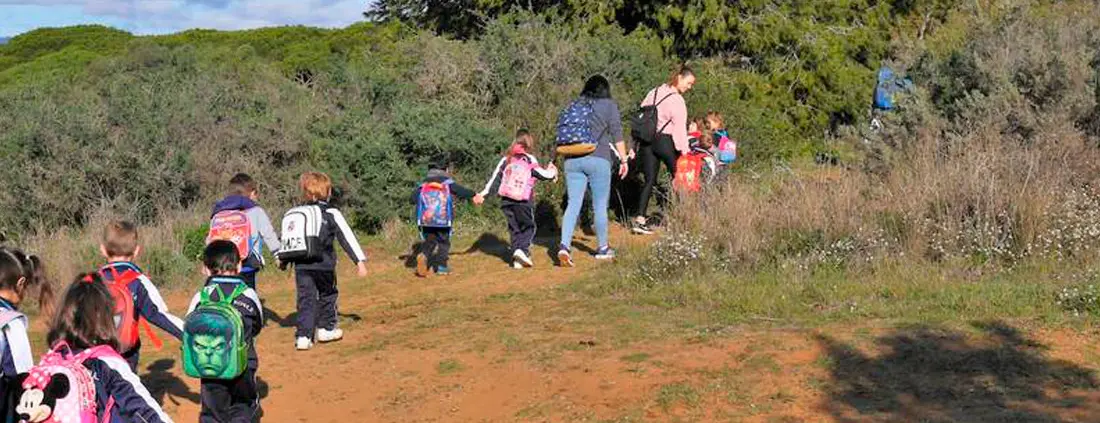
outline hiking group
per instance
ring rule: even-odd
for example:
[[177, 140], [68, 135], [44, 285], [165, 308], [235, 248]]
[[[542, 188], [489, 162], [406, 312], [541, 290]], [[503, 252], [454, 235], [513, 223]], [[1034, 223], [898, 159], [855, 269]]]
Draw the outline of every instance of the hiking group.
[[[14, 248], [0, 247], [0, 400], [2, 422], [171, 422], [136, 374], [144, 336], [156, 349], [162, 345], [149, 323], [181, 341], [180, 363], [184, 373], [200, 380], [201, 422], [252, 422], [260, 419], [255, 340], [264, 326], [263, 307], [256, 288], [257, 274], [265, 268], [264, 248], [272, 253], [280, 270], [292, 265], [296, 281], [297, 311], [294, 350], [310, 350], [316, 342], [339, 341], [344, 333], [337, 325], [337, 242], [356, 265], [359, 277], [367, 276], [366, 255], [340, 210], [329, 204], [333, 182], [324, 173], [308, 172], [299, 177], [300, 203], [283, 214], [278, 233], [267, 213], [258, 204], [258, 183], [245, 173], [229, 180], [229, 194], [213, 206], [205, 247], [201, 259], [206, 277], [182, 319], [170, 313], [155, 284], [135, 262], [141, 253], [137, 226], [127, 221], [111, 221], [102, 231], [99, 251], [106, 263], [99, 270], [75, 275], [55, 307], [51, 282], [45, 275], [42, 259]], [[631, 229], [634, 234], [653, 234], [646, 212], [662, 162], [669, 171], [675, 192], [697, 192], [737, 158], [736, 143], [728, 137], [717, 112], [690, 122], [682, 95], [693, 87], [696, 78], [690, 68], [681, 67], [663, 84], [650, 91], [629, 119], [636, 149], [627, 149], [618, 105], [612, 99], [609, 81], [601, 76], [589, 77], [579, 98], [569, 104], [559, 116], [554, 153], [562, 158], [567, 196], [557, 257], [561, 266], [573, 266], [572, 239], [586, 194], [590, 190], [598, 244], [594, 257], [602, 261], [616, 257], [608, 242], [608, 211], [613, 177], [627, 178], [634, 167], [643, 176]], [[491, 193], [499, 194], [511, 239], [513, 268], [533, 267], [530, 248], [535, 236], [534, 187], [537, 180], [557, 180], [560, 171], [552, 162], [543, 167], [534, 154], [536, 139], [529, 131], [519, 130], [482, 189], [476, 192], [457, 183], [442, 163], [432, 165], [411, 196], [422, 241], [416, 256], [416, 273], [420, 276], [449, 274], [448, 260], [456, 201], [464, 198], [480, 206]], [[40, 316], [53, 315], [46, 338], [49, 349], [35, 366], [28, 336], [29, 318], [18, 310], [31, 292], [37, 292]]]

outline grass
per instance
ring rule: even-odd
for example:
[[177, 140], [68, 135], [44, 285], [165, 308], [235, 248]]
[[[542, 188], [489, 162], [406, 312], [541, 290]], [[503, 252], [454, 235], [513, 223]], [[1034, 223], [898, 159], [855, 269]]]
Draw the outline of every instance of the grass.
[[461, 371], [465, 369], [465, 366], [460, 362], [454, 359], [445, 359], [447, 360], [440, 361], [437, 366], [437, 370], [438, 374], [443, 375], [453, 374]]
[[683, 404], [691, 408], [698, 406], [700, 399], [700, 395], [696, 389], [686, 382], [667, 384], [661, 387], [657, 396], [657, 404], [666, 411], [676, 404]]

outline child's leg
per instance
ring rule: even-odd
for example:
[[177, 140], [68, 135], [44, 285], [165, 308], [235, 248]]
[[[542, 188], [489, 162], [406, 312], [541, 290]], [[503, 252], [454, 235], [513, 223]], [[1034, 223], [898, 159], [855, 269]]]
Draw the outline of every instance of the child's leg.
[[516, 204], [507, 203], [502, 205], [501, 209], [506, 218], [508, 228], [510, 237], [511, 251], [523, 249], [520, 242], [520, 237], [522, 229], [518, 221], [516, 214]]
[[519, 249], [530, 255], [530, 246], [532, 245], [537, 229], [534, 216], [534, 208], [532, 204], [528, 203], [523, 203], [514, 205], [514, 213], [517, 227], [517, 231], [513, 233], [513, 249]]
[[430, 264], [435, 252], [437, 243], [437, 240], [433, 228], [421, 228], [421, 234], [423, 240], [421, 244], [419, 253], [424, 255], [428, 258]]
[[317, 326], [322, 329], [331, 330], [337, 328], [337, 302], [338, 294], [336, 272], [318, 272], [315, 282], [318, 293], [318, 303]]
[[231, 422], [254, 422], [258, 420], [260, 409], [259, 398], [256, 381], [256, 369], [247, 368], [242, 375], [235, 379], [230, 381], [229, 392], [231, 396], [231, 403], [229, 409], [229, 417]]
[[438, 239], [437, 244], [436, 260], [439, 266], [448, 267], [449, 252], [451, 247], [450, 242], [451, 231], [447, 229], [445, 230], [440, 230], [436, 235]]
[[200, 393], [201, 409], [199, 419], [199, 423], [219, 423], [231, 421], [231, 408], [233, 400], [230, 385], [232, 381], [217, 380], [211, 379], [202, 379], [200, 383]]
[[317, 273], [307, 270], [296, 270], [297, 306], [297, 327], [295, 337], [305, 337], [313, 339], [315, 328], [315, 321], [317, 309], [317, 289], [315, 279]]
[[139, 374], [137, 369], [140, 359], [140, 344], [130, 351], [121, 354], [127, 362], [134, 373]]

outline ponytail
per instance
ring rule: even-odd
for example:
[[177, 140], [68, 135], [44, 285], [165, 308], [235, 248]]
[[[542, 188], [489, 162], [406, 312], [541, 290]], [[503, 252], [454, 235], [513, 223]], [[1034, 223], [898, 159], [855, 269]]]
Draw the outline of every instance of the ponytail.
[[[47, 276], [45, 267], [41, 259], [35, 255], [28, 255], [20, 250], [0, 246], [0, 288], [16, 291], [22, 296], [31, 289], [37, 289], [39, 310], [46, 316], [52, 314], [54, 293], [51, 279]], [[21, 279], [23, 283], [22, 287], [18, 286]]]

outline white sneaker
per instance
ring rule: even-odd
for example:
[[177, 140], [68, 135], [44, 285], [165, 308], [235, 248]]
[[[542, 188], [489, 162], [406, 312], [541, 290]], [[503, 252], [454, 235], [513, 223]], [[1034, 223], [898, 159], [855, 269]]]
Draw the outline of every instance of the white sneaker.
[[521, 263], [517, 261], [513, 261], [512, 266], [510, 266], [514, 269], [524, 269], [524, 267]]
[[336, 341], [342, 339], [343, 335], [342, 329], [338, 328], [331, 330], [320, 328], [317, 332], [317, 340], [322, 343]]
[[296, 340], [296, 350], [302, 351], [311, 349], [313, 344], [311, 340], [307, 337], [298, 337]]
[[534, 264], [531, 258], [522, 250], [516, 249], [513, 255], [514, 262], [519, 262], [522, 266], [529, 267], [533, 267]]

